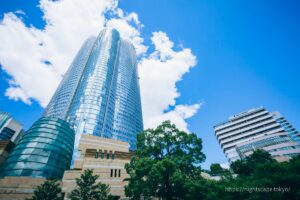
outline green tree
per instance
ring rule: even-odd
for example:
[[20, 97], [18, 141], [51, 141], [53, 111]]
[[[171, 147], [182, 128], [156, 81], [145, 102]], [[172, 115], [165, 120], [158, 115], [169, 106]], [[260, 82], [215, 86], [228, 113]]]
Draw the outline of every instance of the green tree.
[[251, 155], [246, 157], [245, 159], [239, 160], [236, 161], [231, 164], [231, 169], [232, 169], [234, 173], [241, 175], [249, 175], [253, 173], [254, 171], [258, 166], [259, 165], [263, 165], [267, 163], [272, 163], [276, 161], [271, 157], [270, 153], [260, 149], [256, 149]]
[[80, 178], [76, 178], [76, 183], [77, 187], [67, 196], [72, 200], [103, 200], [112, 199], [112, 195], [109, 195], [110, 190], [109, 186], [100, 182], [96, 184], [96, 180], [100, 177], [97, 175], [93, 175], [93, 170], [88, 169], [86, 170], [85, 170], [83, 174], [81, 174]]
[[233, 171], [235, 173], [241, 175], [250, 175], [253, 169], [248, 165], [247, 164], [245, 160], [238, 160], [236, 161], [232, 163], [231, 163], [230, 167]]
[[60, 184], [56, 181], [58, 180], [53, 180], [47, 179], [43, 184], [39, 186], [34, 190], [34, 195], [30, 198], [26, 200], [63, 200], [63, 196], [62, 196]]
[[[300, 199], [300, 157], [296, 157], [287, 162], [280, 163], [275, 161], [268, 152], [261, 150], [256, 150], [249, 156], [244, 159], [233, 162], [231, 165], [232, 170], [237, 174], [237, 178], [224, 179], [215, 183], [217, 187], [216, 193], [218, 194], [216, 199], [222, 199], [226, 200], [235, 199], [245, 199], [250, 200], [271, 199], [283, 200], [287, 199], [292, 200]], [[253, 191], [251, 192], [244, 190], [245, 188], [256, 189], [270, 189], [270, 191]], [[226, 192], [226, 188], [235, 188], [243, 190], [242, 191], [236, 192]]]
[[205, 160], [205, 156], [202, 152], [202, 140], [193, 133], [188, 133], [178, 130], [174, 124], [169, 121], [165, 121], [155, 129], [149, 129], [137, 135], [137, 149], [129, 164], [126, 164], [125, 168], [130, 177], [128, 179], [128, 184], [125, 188], [125, 194], [132, 199], [142, 199], [140, 198], [149, 199], [155, 197], [168, 200], [185, 198], [186, 193], [188, 189], [187, 186], [188, 180], [193, 180], [200, 179], [201, 169], [200, 164]]
[[275, 161], [271, 156], [271, 154], [270, 153], [266, 151], [261, 149], [258, 149], [254, 151], [251, 155], [246, 157], [246, 161], [247, 163], [252, 165], [261, 164], [270, 163]]
[[[269, 153], [262, 150], [257, 150], [251, 155], [241, 160], [235, 161], [231, 166], [236, 168], [234, 170], [237, 176], [225, 176], [219, 181], [208, 180], [198, 179], [200, 178], [186, 180], [186, 188], [187, 193], [183, 199], [204, 200], [230, 200], [234, 199], [249, 200], [274, 199], [279, 200], [296, 200], [300, 199], [300, 156], [292, 159], [288, 162], [279, 163], [274, 160]], [[221, 168], [215, 167], [219, 170]]]
[[219, 163], [213, 163], [212, 165], [211, 163], [210, 170], [211, 175], [217, 175], [222, 173], [223, 172], [223, 168], [221, 167]]
[[213, 165], [212, 163], [210, 167], [210, 171], [209, 173], [214, 176], [217, 175], [221, 176], [226, 175], [230, 173], [229, 170], [222, 168], [220, 164], [218, 163], [213, 163]]

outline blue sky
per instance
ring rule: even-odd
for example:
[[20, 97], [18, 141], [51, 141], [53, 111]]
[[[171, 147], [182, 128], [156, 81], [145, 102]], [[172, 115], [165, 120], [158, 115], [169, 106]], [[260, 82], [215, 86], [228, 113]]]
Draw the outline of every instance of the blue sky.
[[[121, 0], [118, 7], [127, 12], [137, 12], [140, 21], [144, 24], [142, 32], [145, 44], [150, 44], [153, 30], [166, 32], [168, 36], [174, 43], [175, 49], [180, 49], [181, 45], [192, 50], [198, 61], [197, 65], [184, 74], [181, 81], [176, 82], [176, 86], [181, 95], [176, 100], [176, 105], [183, 104], [193, 104], [197, 102], [205, 102], [193, 117], [187, 119], [189, 129], [203, 139], [204, 152], [208, 158], [202, 167], [206, 168], [212, 163], [225, 163], [226, 160], [213, 132], [213, 125], [226, 120], [231, 115], [253, 108], [263, 106], [272, 111], [277, 110], [300, 131], [300, 89], [299, 85], [300, 65], [299, 55], [300, 51], [300, 18], [299, 14], [300, 6], [300, 1], [259, 1], [213, 1], [153, 0], [149, 1], [131, 0]], [[0, 74], [0, 109], [10, 112], [16, 118], [27, 128], [42, 114], [43, 108], [35, 101], [30, 105], [17, 101], [10, 100], [4, 94], [9, 85], [7, 80], [12, 78], [2, 70]], [[27, 14], [21, 16], [26, 25], [42, 29], [45, 25], [41, 10], [37, 7], [38, 1], [22, 1], [11, 0], [0, 2], [0, 18], [3, 18], [4, 13], [22, 10]]]

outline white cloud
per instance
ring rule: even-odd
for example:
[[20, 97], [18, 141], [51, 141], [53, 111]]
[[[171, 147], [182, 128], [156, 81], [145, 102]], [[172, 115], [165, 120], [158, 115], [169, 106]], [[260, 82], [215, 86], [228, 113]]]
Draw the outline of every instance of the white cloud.
[[147, 118], [147, 120], [145, 122], [145, 126], [150, 127], [154, 127], [158, 125], [163, 121], [167, 120], [171, 120], [172, 123], [176, 124], [177, 128], [178, 128], [181, 130], [189, 132], [188, 127], [188, 126], [185, 120], [193, 116], [198, 110], [201, 106], [203, 104], [199, 103], [201, 104], [185, 105], [179, 105], [175, 106], [174, 110], [169, 111], [169, 112], [157, 114], [157, 115]]
[[16, 13], [14, 14], [25, 15], [25, 12], [22, 10], [18, 10], [14, 12]]
[[196, 113], [200, 106], [199, 104], [191, 105], [193, 106], [181, 105], [177, 105], [174, 110], [165, 113], [164, 111], [170, 107], [176, 105], [176, 98], [180, 96], [180, 95], [176, 87], [176, 82], [181, 81], [182, 75], [188, 72], [190, 68], [196, 66], [196, 57], [192, 54], [190, 49], [184, 48], [178, 51], [173, 51], [173, 43], [166, 34], [167, 33], [159, 32], [154, 32], [151, 39], [155, 49], [149, 56], [142, 58], [139, 64], [140, 76], [141, 92], [143, 107], [143, 111], [145, 118], [144, 122], [146, 128], [158, 125], [161, 121], [169, 119], [173, 122], [180, 128], [187, 131], [187, 125], [184, 119], [187, 119]]
[[[44, 18], [46, 25], [43, 30], [39, 30], [33, 27], [26, 27], [21, 19], [12, 13], [6, 13], [0, 25], [0, 62], [4, 70], [11, 75], [18, 86], [11, 86], [13, 91], [17, 89], [18, 93], [6, 92], [6, 95], [15, 94], [26, 94], [19, 98], [25, 102], [30, 102], [30, 99], [35, 99], [45, 108], [60, 80], [63, 73], [65, 72], [82, 43], [91, 33], [96, 34], [102, 29], [105, 23], [104, 12], [116, 8], [116, 2], [112, 0], [77, 0], [51, 1], [41, 0], [40, 6], [44, 14]], [[52, 65], [45, 64], [45, 61], [49, 61]], [[11, 99], [18, 99], [15, 95]]]
[[[6, 91], [5, 95], [14, 100], [21, 100], [29, 105], [33, 99], [37, 101], [44, 107], [46, 106], [62, 77], [84, 40], [92, 34], [96, 35], [104, 26], [118, 29], [122, 37], [131, 41], [134, 45], [140, 58], [139, 67], [143, 111], [145, 127], [154, 127], [163, 120], [170, 119], [182, 129], [187, 130], [187, 124], [185, 119], [193, 116], [199, 108], [201, 104], [187, 105], [176, 105], [176, 98], [181, 96], [176, 87], [176, 83], [181, 80], [182, 76], [196, 65], [196, 58], [192, 53], [190, 49], [181, 47], [179, 50], [174, 50], [174, 44], [168, 37], [166, 33], [159, 31], [153, 33], [151, 40], [154, 46], [154, 52], [147, 52], [149, 45], [145, 45], [141, 32], [144, 25], [140, 22], [137, 13], [127, 13], [119, 8], [118, 9], [116, 0], [72, 0], [56, 1], [40, 0], [40, 8], [44, 14], [43, 18], [47, 24], [42, 30], [26, 26], [20, 17], [13, 13], [6, 13], [0, 24], [0, 63], [4, 69], [12, 78]], [[170, 107], [175, 106], [173, 110], [166, 112]], [[17, 10], [17, 14], [25, 14]], [[105, 18], [108, 14], [111, 18]]]
[[18, 87], [10, 87], [6, 90], [5, 95], [6, 96], [10, 97], [8, 98], [14, 100], [16, 100], [14, 101], [20, 100], [24, 102], [25, 103], [30, 105], [31, 103], [28, 99], [30, 98], [25, 94], [23, 90]]

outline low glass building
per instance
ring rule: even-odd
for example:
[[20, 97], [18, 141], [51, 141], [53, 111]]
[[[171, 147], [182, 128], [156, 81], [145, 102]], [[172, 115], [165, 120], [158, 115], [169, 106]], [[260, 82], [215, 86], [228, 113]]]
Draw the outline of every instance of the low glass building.
[[73, 151], [74, 139], [75, 135], [74, 131], [67, 122], [61, 119], [52, 117], [42, 117], [34, 123], [30, 129], [24, 134], [17, 145], [6, 159], [5, 163], [0, 170], [0, 176], [27, 176], [39, 178], [56, 178], [61, 179], [65, 170], [69, 169], [71, 163]]
[[14, 143], [17, 143], [20, 137], [24, 132], [23, 128], [22, 130], [22, 125], [13, 118], [9, 113], [0, 111], [0, 140], [9, 140]]
[[295, 141], [294, 141], [288, 133], [283, 131], [284, 132], [274, 133], [276, 134], [267, 135], [239, 144], [236, 146], [236, 150], [241, 158], [244, 158], [252, 154], [254, 150], [258, 149], [262, 149], [269, 152], [273, 158], [275, 158], [285, 156], [289, 158], [291, 158], [299, 155], [300, 153], [300, 145]]

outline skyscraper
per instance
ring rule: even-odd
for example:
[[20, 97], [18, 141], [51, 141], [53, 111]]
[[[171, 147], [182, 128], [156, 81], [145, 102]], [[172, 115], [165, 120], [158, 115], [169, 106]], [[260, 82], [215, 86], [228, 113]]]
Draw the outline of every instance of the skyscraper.
[[300, 133], [283, 117], [277, 112], [270, 112], [263, 108], [258, 108], [256, 109], [252, 109], [235, 115], [229, 118], [229, 120], [214, 126], [215, 134], [229, 162], [232, 162], [238, 159], [244, 158], [245, 156], [249, 155], [256, 149], [263, 149], [269, 152], [274, 158], [282, 156], [292, 157], [300, 154]]
[[136, 134], [143, 130], [141, 104], [138, 77], [136, 53], [134, 47], [127, 41], [123, 40], [117, 30], [113, 29], [106, 29], [101, 31], [97, 38], [92, 37], [86, 40], [69, 68], [47, 107], [44, 116], [51, 116], [60, 118], [69, 122], [76, 132], [75, 141], [75, 151], [80, 138], [81, 134], [87, 134], [124, 141], [129, 143], [132, 150], [136, 145]]

